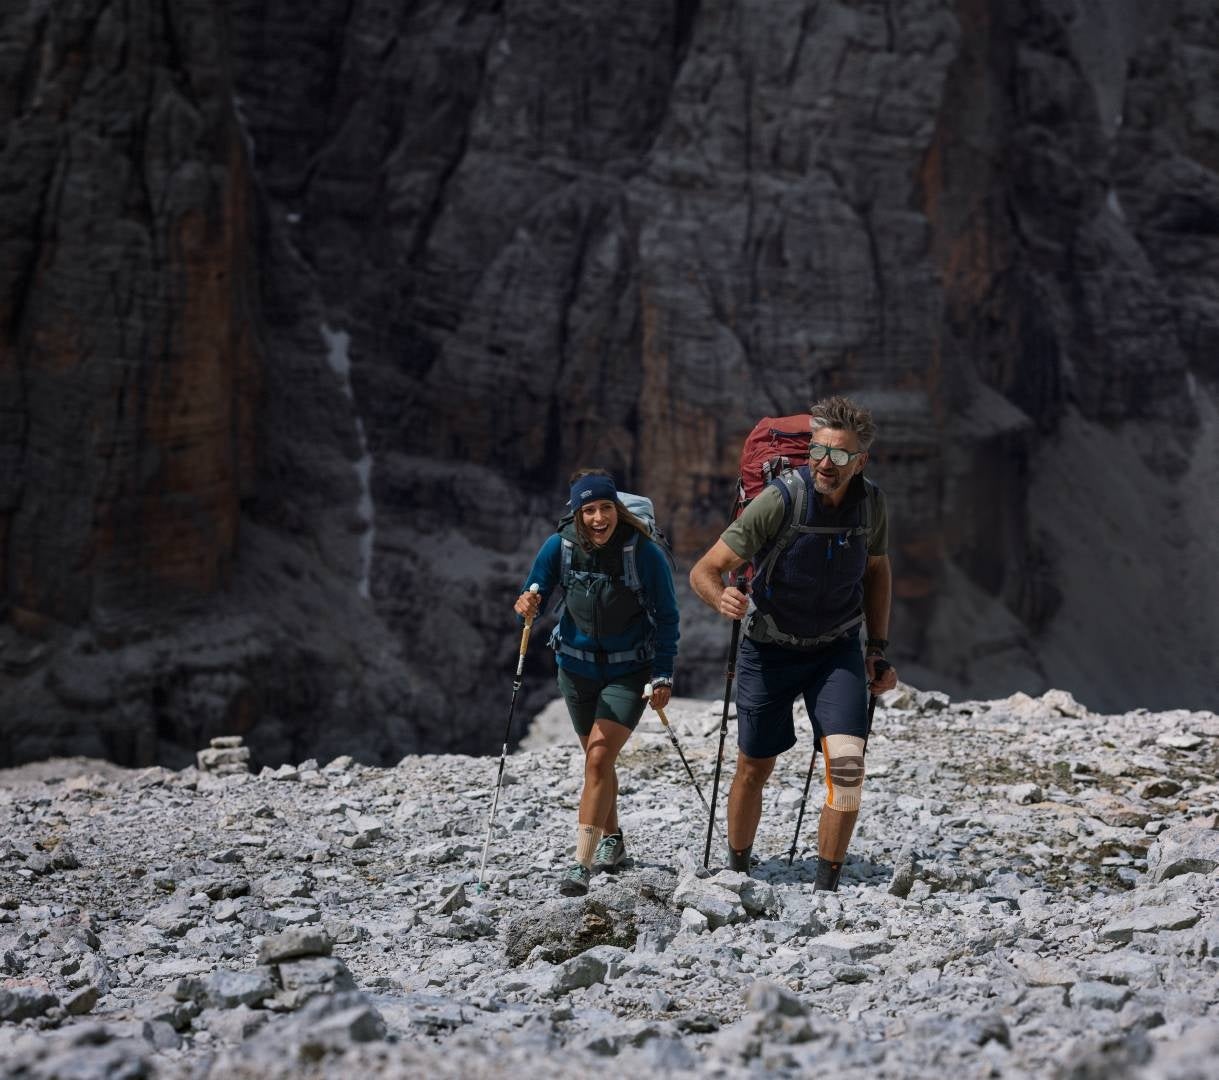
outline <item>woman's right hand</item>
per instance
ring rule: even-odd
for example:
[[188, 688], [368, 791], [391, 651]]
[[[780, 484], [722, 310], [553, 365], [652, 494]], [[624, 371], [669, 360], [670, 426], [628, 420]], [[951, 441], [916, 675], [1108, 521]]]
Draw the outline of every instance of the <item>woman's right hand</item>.
[[541, 599], [539, 593], [534, 591], [528, 591], [521, 593], [514, 605], [514, 612], [526, 619], [536, 618], [541, 605]]

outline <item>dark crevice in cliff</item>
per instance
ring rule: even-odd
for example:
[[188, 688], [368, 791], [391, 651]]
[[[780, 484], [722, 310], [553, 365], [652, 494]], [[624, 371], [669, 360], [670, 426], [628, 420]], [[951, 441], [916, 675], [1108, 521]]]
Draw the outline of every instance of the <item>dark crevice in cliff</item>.
[[46, 48], [46, 38], [49, 18], [43, 10], [33, 16], [27, 24], [30, 34], [27, 50], [22, 58], [19, 74], [16, 81], [16, 91], [13, 115], [17, 118], [27, 117], [34, 107], [41, 81], [43, 56]]
[[429, 202], [420, 215], [407, 256], [407, 263], [415, 265], [421, 263], [435, 226], [446, 206], [445, 198], [450, 182], [465, 159], [469, 146], [473, 115], [480, 103], [491, 51], [500, 41], [504, 23], [501, 5], [493, 5], [491, 13], [500, 15], [498, 27], [487, 35], [483, 46], [481, 62], [478, 66], [478, 79], [468, 95], [469, 106], [464, 116], [456, 146], [437, 174]]
[[585, 259], [589, 248], [589, 237], [594, 228], [591, 223], [592, 209], [582, 212], [578, 208], [576, 212], [581, 218], [575, 233], [575, 243], [570, 256], [569, 269], [565, 279], [565, 286], [560, 297], [556, 347], [558, 366], [556, 373], [556, 381], [569, 360], [570, 323], [572, 310], [578, 300], [583, 280]]
[[162, 35], [166, 51], [165, 66], [174, 86], [197, 112], [203, 105], [196, 93], [191, 76], [191, 63], [179, 40], [178, 29], [174, 22], [173, 0], [161, 0], [161, 14], [164, 29]]
[[675, 74], [683, 65], [693, 38], [694, 27], [700, 12], [701, 0], [674, 0], [674, 33], [671, 53], [672, 57], [672, 70]]
[[503, 5], [503, 0], [471, 0], [456, 21], [456, 26], [463, 27], [468, 25], [481, 15], [498, 15], [502, 13]]
[[872, 207], [867, 206], [856, 209], [866, 236], [869, 250], [869, 259], [873, 283], [876, 290], [876, 306], [875, 347], [883, 353], [889, 345], [888, 339], [887, 318], [888, 302], [883, 261], [871, 213]]
[[633, 173], [644, 169], [654, 150], [672, 106], [673, 96], [692, 44], [695, 24], [700, 10], [701, 0], [675, 0], [673, 31], [671, 44], [668, 85], [664, 92], [658, 95], [657, 107], [652, 112], [647, 134], [640, 137], [638, 150]]
[[816, 12], [817, 0], [805, 3], [801, 16], [800, 24], [784, 80], [785, 85], [790, 86], [794, 83], [804, 48]]
[[536, 493], [549, 493], [560, 483], [566, 480], [566, 475], [559, 475], [562, 447], [562, 411], [558, 397], [553, 395], [546, 402], [546, 413], [543, 432], [543, 444], [538, 466], [532, 470], [526, 470], [521, 477], [522, 485]]

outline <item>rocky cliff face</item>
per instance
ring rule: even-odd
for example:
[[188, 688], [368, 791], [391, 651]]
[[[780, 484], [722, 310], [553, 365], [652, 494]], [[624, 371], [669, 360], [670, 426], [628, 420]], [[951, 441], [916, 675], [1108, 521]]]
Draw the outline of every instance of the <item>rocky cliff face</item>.
[[[130, 761], [166, 757], [240, 719], [257, 753], [298, 756], [342, 714], [383, 760], [415, 745], [482, 751], [497, 745], [515, 643], [506, 605], [557, 512], [569, 470], [595, 462], [656, 499], [684, 567], [723, 527], [740, 439], [760, 414], [795, 412], [824, 391], [846, 390], [873, 404], [882, 427], [871, 472], [888, 492], [894, 524], [896, 658], [908, 679], [987, 694], [1065, 684], [1094, 706], [1203, 704], [1212, 676], [1201, 643], [1219, 634], [1219, 585], [1197, 568], [1219, 518], [1213, 483], [1219, 304], [1219, 16], [1202, 0], [1157, 6], [1072, 0], [762, 4], [418, 3], [231, 3], [226, 12], [180, 0], [140, 19], [96, 0], [65, 14], [35, 10], [5, 22], [3, 184], [0, 547], [9, 616], [4, 657], [8, 715], [57, 718], [18, 757], [69, 745], [86, 707], [114, 730], [109, 752]], [[718, 683], [726, 633], [688, 600], [679, 675], [695, 690]], [[550, 692], [540, 677], [525, 690], [525, 713]]]

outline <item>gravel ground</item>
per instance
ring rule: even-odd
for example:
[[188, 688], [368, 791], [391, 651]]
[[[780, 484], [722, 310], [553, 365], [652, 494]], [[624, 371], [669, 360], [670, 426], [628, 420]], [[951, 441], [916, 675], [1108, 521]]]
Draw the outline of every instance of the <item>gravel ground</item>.
[[[45, 762], [0, 774], [0, 814], [10, 824], [0, 845], [0, 1058], [9, 1077], [410, 1076], [579, 1075], [606, 1067], [713, 1076], [794, 1076], [828, 1068], [843, 1076], [1219, 1077], [1219, 718], [1206, 711], [1094, 715], [1063, 692], [974, 703], [902, 687], [883, 697], [869, 749], [863, 812], [838, 894], [812, 892], [819, 783], [814, 783], [795, 860], [787, 865], [812, 740], [783, 757], [769, 787], [750, 878], [724, 870], [720, 843], [703, 871], [706, 816], [674, 749], [651, 713], [622, 754], [619, 803], [629, 858], [617, 872], [595, 876], [588, 898], [559, 898], [555, 882], [569, 864], [583, 762], [557, 705], [541, 714], [506, 770], [482, 892], [476, 889], [497, 759], [415, 755], [386, 770], [344, 759], [245, 773], [238, 746], [216, 748], [202, 769], [133, 771], [82, 759]], [[719, 736], [721, 703], [675, 698], [668, 715], [707, 799]], [[719, 812], [730, 780], [734, 733], [730, 730]]]

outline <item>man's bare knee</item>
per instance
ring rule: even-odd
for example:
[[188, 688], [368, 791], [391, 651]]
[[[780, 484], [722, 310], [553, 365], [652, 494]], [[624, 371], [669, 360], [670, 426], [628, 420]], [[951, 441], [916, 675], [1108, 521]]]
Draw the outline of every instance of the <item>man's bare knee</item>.
[[738, 759], [734, 782], [753, 788], [762, 788], [773, 771], [775, 766], [776, 758], [752, 758], [738, 752]]

